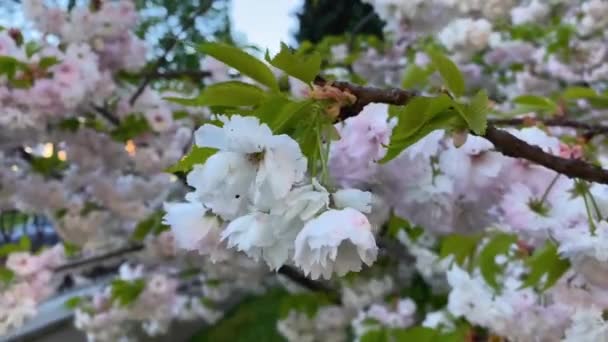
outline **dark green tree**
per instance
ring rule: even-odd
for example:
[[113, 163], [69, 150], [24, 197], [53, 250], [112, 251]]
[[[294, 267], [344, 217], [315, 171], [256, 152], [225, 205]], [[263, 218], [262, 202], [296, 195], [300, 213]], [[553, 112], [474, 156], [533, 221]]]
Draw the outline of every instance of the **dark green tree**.
[[382, 31], [384, 23], [374, 12], [372, 6], [359, 0], [305, 0], [303, 8], [297, 15], [299, 22], [299, 29], [295, 36], [298, 42], [302, 42], [307, 40], [315, 43], [320, 41], [323, 37], [333, 35], [340, 35], [355, 31], [359, 34], [367, 34], [376, 36], [382, 39]]

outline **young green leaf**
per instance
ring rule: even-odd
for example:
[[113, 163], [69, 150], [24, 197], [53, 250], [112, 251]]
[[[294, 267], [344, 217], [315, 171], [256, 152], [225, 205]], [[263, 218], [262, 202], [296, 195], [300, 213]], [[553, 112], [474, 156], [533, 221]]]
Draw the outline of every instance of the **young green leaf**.
[[77, 296], [73, 297], [71, 297], [71, 298], [65, 301], [64, 306], [66, 308], [72, 310], [76, 309], [80, 304], [83, 300], [83, 297]]
[[481, 89], [471, 100], [469, 104], [461, 104], [454, 102], [454, 107], [466, 122], [468, 127], [474, 132], [479, 135], [484, 135], [487, 127], [487, 115], [489, 108], [489, 103], [486, 91]]
[[145, 219], [139, 222], [136, 227], [131, 237], [132, 240], [140, 242], [143, 241], [148, 234], [152, 234], [157, 235], [163, 231], [170, 229], [169, 227], [162, 222], [163, 215], [163, 211], [156, 211]]
[[306, 83], [311, 83], [319, 73], [321, 68], [321, 56], [319, 53], [315, 52], [308, 56], [298, 55], [290, 51], [290, 49], [286, 44], [282, 43], [280, 52], [271, 59], [267, 51], [265, 58], [270, 64], [282, 70], [289, 75], [298, 79]]
[[191, 171], [195, 164], [204, 164], [208, 158], [214, 154], [218, 150], [213, 148], [201, 147], [195, 145], [189, 153], [183, 157], [175, 164], [165, 170], [165, 172], [172, 173], [179, 173], [177, 172], [187, 173]]
[[458, 96], [462, 96], [465, 91], [465, 82], [464, 78], [462, 74], [454, 62], [453, 62], [447, 57], [438, 51], [436, 50], [428, 50], [427, 53], [433, 65], [438, 71], [441, 76], [444, 80], [448, 88], [454, 95]]
[[169, 97], [164, 99], [186, 106], [218, 106], [227, 107], [254, 106], [258, 105], [264, 100], [266, 93], [260, 88], [254, 85], [237, 81], [229, 81], [211, 85], [203, 89], [200, 95], [193, 99]]
[[114, 129], [110, 134], [114, 140], [118, 141], [125, 142], [142, 134], [147, 132], [151, 129], [147, 120], [143, 115], [133, 113], [128, 115], [125, 119], [120, 122], [119, 126]]
[[506, 255], [509, 251], [512, 245], [517, 242], [517, 237], [514, 235], [501, 233], [494, 236], [483, 248], [479, 254], [478, 261], [481, 274], [485, 281], [497, 291], [500, 287], [497, 281], [497, 276], [505, 267], [496, 263], [496, 257], [499, 255]]
[[404, 150], [408, 147], [414, 144], [433, 131], [438, 129], [449, 128], [454, 125], [455, 119], [463, 120], [454, 115], [452, 111], [445, 110], [438, 113], [413, 134], [404, 138], [405, 137], [399, 137], [398, 139], [392, 138], [386, 154], [379, 162], [381, 164], [386, 163], [399, 155]]
[[[529, 267], [530, 271], [526, 278], [522, 287], [527, 287], [540, 286], [540, 289], [544, 291], [548, 289], [556, 283], [559, 279], [570, 267], [570, 263], [567, 259], [559, 257], [557, 246], [551, 242], [547, 242], [543, 247], [536, 250], [532, 256], [525, 261], [526, 265]], [[544, 277], [546, 277], [545, 281], [543, 285], [539, 284]]]
[[0, 282], [7, 284], [11, 282], [14, 278], [15, 276], [14, 272], [9, 269], [4, 267], [0, 267]]
[[48, 69], [50, 67], [55, 65], [59, 63], [60, 61], [59, 59], [53, 56], [47, 56], [49, 57], [44, 57], [40, 59], [39, 63], [39, 67], [44, 69]]
[[521, 95], [512, 100], [513, 102], [528, 110], [533, 110], [546, 111], [552, 113], [557, 111], [558, 107], [556, 103], [550, 99], [542, 96], [530, 95]]
[[468, 235], [452, 234], [444, 237], [441, 242], [440, 252], [439, 256], [442, 259], [452, 255], [458, 265], [463, 266], [467, 260], [471, 261], [475, 254], [478, 245], [481, 239], [481, 235]]
[[404, 72], [402, 80], [402, 87], [407, 89], [409, 88], [413, 88], [420, 85], [426, 85], [428, 78], [432, 73], [432, 72], [417, 65], [413, 63], [407, 66]]
[[594, 98], [598, 96], [597, 92], [593, 88], [587, 87], [574, 86], [566, 89], [562, 94], [563, 98], [568, 100], [583, 99]]
[[278, 83], [274, 75], [268, 66], [258, 59], [234, 46], [220, 43], [204, 43], [197, 46], [198, 51], [206, 54], [222, 62], [257, 81], [265, 85], [274, 90], [278, 90]]
[[131, 281], [121, 279], [117, 279], [112, 281], [111, 288], [111, 299], [118, 302], [120, 306], [126, 306], [134, 302], [145, 288], [145, 282], [143, 279], [139, 279]]
[[314, 317], [320, 307], [331, 304], [331, 301], [322, 293], [301, 293], [290, 295], [282, 299], [279, 311], [279, 317], [286, 318], [291, 310], [305, 313], [310, 317]]

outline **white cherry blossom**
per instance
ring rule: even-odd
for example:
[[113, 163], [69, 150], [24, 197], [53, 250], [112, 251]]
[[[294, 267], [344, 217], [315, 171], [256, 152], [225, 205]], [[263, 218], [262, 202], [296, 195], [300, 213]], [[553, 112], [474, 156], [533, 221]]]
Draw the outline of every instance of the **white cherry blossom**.
[[294, 261], [303, 271], [313, 279], [318, 279], [321, 275], [328, 280], [334, 272], [341, 277], [351, 271], [360, 271], [362, 262], [369, 266], [376, 260], [378, 248], [371, 230], [371, 225], [365, 216], [357, 210], [350, 208], [339, 210], [330, 210], [325, 212], [318, 217], [309, 221], [296, 237]]

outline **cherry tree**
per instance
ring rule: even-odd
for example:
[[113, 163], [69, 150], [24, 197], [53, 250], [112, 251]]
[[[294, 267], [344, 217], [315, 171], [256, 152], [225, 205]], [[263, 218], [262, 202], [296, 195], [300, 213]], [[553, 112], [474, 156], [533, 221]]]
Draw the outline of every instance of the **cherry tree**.
[[[204, 319], [215, 324], [223, 314], [222, 302], [239, 293], [281, 300], [268, 335], [292, 341], [388, 341], [429, 340], [600, 341], [608, 339], [608, 324], [603, 318], [607, 296], [608, 175], [604, 137], [608, 130], [604, 117], [608, 103], [608, 1], [540, 1], [367, 0], [386, 23], [384, 41], [354, 32], [291, 48], [284, 44], [275, 56], [217, 40], [174, 42], [146, 68], [146, 43], [135, 35], [138, 14], [131, 1], [92, 2], [89, 7], [54, 8], [37, 1], [23, 1], [24, 10], [49, 40], [26, 41], [18, 30], [0, 31], [3, 114], [1, 118], [1, 207], [48, 216], [64, 243], [32, 253], [27, 239], [5, 246], [0, 331], [6, 333], [36, 314], [36, 306], [55, 291], [57, 274], [70, 268], [71, 254], [95, 256], [117, 248], [137, 251], [109, 285], [91, 298], [74, 298], [68, 303], [75, 311], [75, 324], [92, 342], [164, 334], [174, 320]], [[177, 45], [201, 59], [201, 68], [175, 71], [162, 70]], [[204, 1], [181, 29], [186, 30], [214, 4]], [[143, 77], [132, 77], [144, 68]]]

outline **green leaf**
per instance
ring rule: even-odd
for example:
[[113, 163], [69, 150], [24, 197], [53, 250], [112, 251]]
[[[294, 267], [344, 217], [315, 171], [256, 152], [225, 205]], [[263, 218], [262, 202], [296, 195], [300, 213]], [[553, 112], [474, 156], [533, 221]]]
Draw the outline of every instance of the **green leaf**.
[[462, 104], [455, 101], [453, 103], [454, 107], [467, 124], [468, 128], [477, 134], [481, 135], [485, 134], [488, 123], [487, 114], [488, 116], [489, 107], [488, 96], [485, 90], [480, 90], [471, 100], [469, 104]]
[[[524, 281], [523, 287], [534, 287], [539, 286], [543, 292], [553, 286], [570, 267], [570, 263], [568, 259], [562, 258], [559, 256], [557, 246], [551, 242], [547, 242], [542, 248], [535, 250], [533, 255], [525, 261], [526, 265], [529, 267], [530, 271]], [[544, 285], [540, 286], [540, 282], [545, 276], [546, 278]]]
[[256, 58], [236, 47], [220, 43], [204, 43], [197, 46], [198, 51], [206, 54], [222, 62], [257, 81], [265, 85], [274, 90], [278, 90], [278, 83], [274, 75], [268, 66]]
[[439, 341], [440, 333], [435, 329], [419, 326], [417, 327], [403, 328], [399, 328], [391, 329], [389, 333], [394, 337], [394, 341], [407, 341], [426, 342], [430, 342]]
[[447, 95], [443, 94], [435, 98], [419, 96], [412, 99], [405, 107], [393, 107], [389, 109], [392, 115], [398, 117], [398, 124], [394, 129], [389, 148], [385, 156], [379, 163], [384, 163], [399, 155], [404, 149], [410, 146], [434, 130], [443, 127], [450, 118], [450, 115], [439, 115], [451, 106], [453, 101]]
[[18, 60], [13, 57], [9, 56], [0, 56], [0, 75], [5, 74], [9, 80], [13, 80], [15, 75], [18, 70], [23, 70], [27, 69], [27, 65]]
[[80, 127], [80, 121], [76, 118], [67, 118], [69, 119], [64, 119], [59, 122], [57, 127], [61, 130], [63, 130], [71, 132], [76, 132]]
[[238, 81], [229, 81], [211, 85], [204, 88], [199, 96], [193, 99], [169, 97], [165, 98], [166, 100], [186, 106], [218, 106], [227, 107], [254, 106], [258, 105], [264, 100], [266, 93], [260, 88], [254, 85]]
[[319, 53], [315, 52], [308, 56], [298, 55], [290, 51], [290, 49], [286, 44], [282, 43], [280, 52], [271, 59], [266, 51], [266, 60], [273, 66], [282, 70], [289, 75], [298, 79], [308, 84], [312, 82], [319, 73], [321, 68], [321, 56]]
[[25, 43], [25, 48], [26, 56], [29, 58], [36, 53], [42, 49], [43, 48], [36, 43], [32, 41]]
[[81, 247], [73, 243], [66, 241], [62, 241], [63, 245], [66, 256], [69, 257], [75, 256], [77, 254], [81, 251]]
[[298, 293], [300, 294], [295, 294], [285, 297], [281, 302], [279, 313], [279, 318], [286, 318], [291, 310], [306, 313], [311, 319], [315, 315], [320, 307], [331, 304], [331, 301], [326, 296], [321, 293]]
[[478, 234], [474, 235], [468, 235], [452, 234], [444, 237], [441, 242], [440, 251], [439, 255], [441, 259], [445, 258], [449, 256], [453, 256], [455, 262], [462, 267], [468, 259], [469, 263], [470, 263], [475, 254], [478, 245], [482, 236]]
[[147, 132], [151, 129], [148, 122], [146, 118], [139, 114], [130, 114], [120, 122], [119, 126], [114, 129], [110, 134], [113, 139], [121, 142], [125, 142]]
[[481, 274], [485, 281], [492, 287], [497, 290], [500, 288], [496, 278], [499, 273], [503, 271], [505, 265], [498, 265], [495, 260], [497, 255], [506, 255], [509, 251], [512, 245], [517, 242], [517, 237], [514, 235], [501, 233], [496, 235], [484, 246], [479, 255], [478, 260]]
[[26, 235], [23, 235], [19, 240], [18, 244], [21, 251], [30, 251], [31, 249], [31, 242], [30, 238]]
[[447, 57], [438, 51], [436, 50], [428, 50], [427, 53], [433, 65], [438, 71], [441, 76], [444, 80], [448, 88], [454, 95], [458, 96], [462, 96], [465, 91], [465, 82], [464, 78], [462, 74], [454, 62], [453, 62]]
[[0, 267], [0, 282], [5, 283], [3, 284], [8, 284], [13, 280], [15, 276], [14, 272], [9, 269], [4, 267]]
[[201, 147], [194, 145], [189, 153], [183, 157], [175, 164], [165, 170], [165, 172], [172, 173], [177, 173], [179, 172], [186, 173], [190, 172], [195, 165], [200, 164], [204, 164], [207, 159], [217, 152], [217, 149], [205, 147]]
[[275, 117], [269, 126], [275, 134], [284, 134], [301, 120], [308, 120], [308, 115], [312, 110], [314, 104], [314, 100], [305, 100], [298, 102], [289, 102], [277, 113], [275, 113]]
[[76, 309], [81, 304], [84, 299], [83, 297], [79, 296], [75, 296], [65, 301], [64, 306], [66, 308], [72, 310]]
[[408, 88], [413, 88], [417, 86], [426, 84], [429, 76], [431, 75], [434, 70], [430, 71], [419, 66], [413, 63], [407, 66], [404, 72], [402, 80], [402, 87], [407, 89]]
[[552, 113], [557, 111], [558, 107], [556, 103], [550, 99], [542, 96], [530, 95], [524, 95], [514, 98], [513, 102], [528, 110], [533, 110], [546, 111]]
[[566, 89], [562, 94], [563, 98], [569, 100], [594, 98], [598, 96], [597, 92], [593, 89], [589, 87], [582, 87], [574, 86]]
[[31, 155], [30, 161], [30, 165], [33, 171], [45, 176], [50, 176], [56, 173], [60, 172], [68, 167], [68, 163], [58, 158], [57, 154], [53, 153], [50, 157], [44, 157]]
[[283, 108], [291, 103], [292, 103], [284, 94], [280, 93], [275, 93], [266, 97], [254, 111], [252, 115], [253, 115], [260, 119], [261, 122], [266, 124], [270, 127], [277, 118], [277, 113], [278, 113], [285, 109]]
[[424, 228], [417, 226], [412, 226], [410, 222], [400, 217], [392, 214], [387, 225], [387, 235], [393, 238], [397, 238], [400, 231], [405, 231], [410, 239], [415, 242], [424, 232]]
[[457, 119], [462, 121], [452, 111], [446, 110], [437, 114], [413, 134], [404, 138], [405, 137], [392, 138], [386, 154], [379, 162], [380, 164], [384, 164], [398, 156], [403, 150], [419, 141], [421, 139], [433, 131], [446, 128], [452, 127]]
[[184, 119], [189, 117], [190, 115], [188, 111], [174, 111], [172, 114], [173, 119], [175, 120], [179, 120]]
[[162, 222], [163, 216], [163, 211], [156, 211], [145, 219], [139, 222], [136, 227], [131, 237], [132, 240], [140, 242], [144, 240], [150, 233], [157, 235], [166, 230], [171, 229], [166, 225]]
[[145, 288], [145, 282], [143, 279], [139, 279], [131, 281], [120, 279], [116, 279], [112, 281], [111, 288], [111, 298], [113, 301], [117, 301], [120, 306], [126, 306], [134, 302]]
[[44, 57], [40, 59], [39, 63], [39, 67], [44, 69], [48, 69], [50, 67], [55, 65], [59, 63], [60, 61], [59, 59], [53, 56], [47, 56], [49, 57]]
[[487, 116], [489, 108], [489, 103], [486, 91], [481, 89], [472, 99], [470, 103], [466, 107], [464, 114], [464, 118], [468, 125], [470, 129], [474, 132], [479, 135], [484, 135], [487, 127]]
[[377, 330], [372, 330], [368, 331], [363, 335], [361, 337], [359, 341], [362, 342], [390, 342], [390, 340], [388, 335], [388, 331], [385, 329], [381, 329]]
[[253, 341], [266, 342], [284, 342], [285, 340], [276, 329], [280, 308], [283, 298], [290, 295], [283, 290], [273, 289], [258, 297], [249, 297], [242, 301], [233, 309], [228, 312], [221, 320], [214, 324], [206, 326], [194, 336], [190, 341], [195, 342], [224, 341], [237, 342], [249, 342]]

